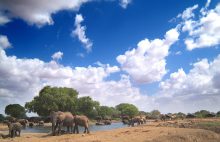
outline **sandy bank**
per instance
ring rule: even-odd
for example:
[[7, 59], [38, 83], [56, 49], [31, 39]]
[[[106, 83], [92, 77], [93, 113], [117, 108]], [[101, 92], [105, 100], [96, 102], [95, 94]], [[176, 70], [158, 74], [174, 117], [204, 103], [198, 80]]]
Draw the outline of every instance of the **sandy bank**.
[[133, 127], [123, 128], [118, 129], [114, 130], [104, 131], [95, 132], [91, 132], [91, 134], [67, 134], [59, 136], [51, 136], [47, 134], [32, 134], [34, 133], [28, 134], [22, 134], [22, 136], [21, 137], [17, 137], [13, 139], [9, 138], [4, 139], [0, 139], [1, 142], [7, 142], [11, 141], [16, 142], [150, 142], [148, 141], [163, 142], [169, 141], [178, 142], [191, 142], [195, 141], [202, 142], [219, 142], [220, 140], [220, 135], [214, 132], [207, 130], [199, 129], [179, 128], [161, 127], [157, 127], [156, 128], [154, 124], [152, 125], [145, 125]]

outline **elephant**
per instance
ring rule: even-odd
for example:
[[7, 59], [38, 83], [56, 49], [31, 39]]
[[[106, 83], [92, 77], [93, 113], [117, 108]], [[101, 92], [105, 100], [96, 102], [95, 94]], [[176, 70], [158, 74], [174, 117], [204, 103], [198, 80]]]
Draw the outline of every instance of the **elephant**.
[[81, 115], [78, 115], [74, 116], [74, 124], [75, 122], [74, 130], [74, 134], [76, 130], [78, 134], [79, 133], [78, 126], [82, 126], [86, 129], [84, 129], [84, 133], [87, 133], [85, 132], [90, 133], [89, 128], [88, 130], [89, 124], [89, 120], [87, 116]]
[[18, 131], [18, 136], [20, 136], [21, 130], [22, 125], [21, 124], [17, 122], [15, 123], [7, 122], [7, 123], [9, 130], [9, 136], [12, 138], [16, 136], [17, 134]]
[[124, 124], [129, 124], [130, 117], [125, 115], [121, 117], [123, 125]]
[[146, 120], [145, 116], [140, 116], [140, 123], [142, 124], [146, 124]]
[[38, 126], [44, 126], [44, 121], [39, 121], [38, 124]]
[[57, 126], [58, 128], [58, 133], [60, 136], [61, 132], [61, 128], [62, 126], [66, 126], [67, 127], [67, 131], [70, 132], [69, 129], [70, 127], [71, 129], [71, 133], [72, 131], [74, 122], [74, 118], [72, 114], [69, 112], [63, 112], [59, 111], [55, 112], [53, 110], [50, 114], [52, 125], [52, 134], [55, 135]]
[[97, 122], [101, 122], [102, 121], [102, 117], [101, 116], [97, 116], [96, 119]]
[[35, 123], [30, 122], [29, 125], [30, 128], [33, 128], [34, 124]]
[[19, 122], [25, 129], [28, 122], [28, 120], [24, 119], [18, 119], [17, 122]]
[[140, 116], [138, 116], [131, 118], [129, 121], [129, 126], [134, 126], [134, 125], [136, 122], [138, 126], [139, 125], [142, 124], [142, 120]]
[[103, 121], [105, 125], [111, 125], [112, 121], [111, 123], [111, 120], [105, 120]]

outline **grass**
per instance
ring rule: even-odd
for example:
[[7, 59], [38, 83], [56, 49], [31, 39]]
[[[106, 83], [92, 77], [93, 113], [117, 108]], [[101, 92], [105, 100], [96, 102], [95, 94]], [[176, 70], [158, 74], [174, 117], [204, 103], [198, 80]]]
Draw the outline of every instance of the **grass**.
[[197, 124], [198, 126], [209, 127], [220, 127], [220, 121], [208, 121], [206, 122], [198, 122]]
[[220, 122], [218, 121], [205, 121], [203, 122], [198, 122], [193, 126], [196, 128], [204, 129], [209, 130], [210, 130], [219, 134], [220, 134]]

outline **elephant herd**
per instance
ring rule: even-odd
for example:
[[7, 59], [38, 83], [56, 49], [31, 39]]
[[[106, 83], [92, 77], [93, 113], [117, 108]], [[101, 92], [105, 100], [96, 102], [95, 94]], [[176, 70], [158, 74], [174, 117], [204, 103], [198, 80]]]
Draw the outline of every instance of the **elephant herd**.
[[[79, 133], [78, 125], [84, 127], [84, 133], [89, 133], [89, 121], [88, 117], [87, 117], [83, 115], [72, 115], [72, 113], [68, 112], [63, 112], [59, 111], [55, 112], [53, 110], [50, 114], [52, 125], [52, 134], [55, 135], [57, 134], [60, 135], [62, 131], [61, 130], [61, 129], [63, 126], [67, 128], [67, 132], [70, 133], [75, 133], [75, 132]], [[56, 130], [57, 129], [59, 130]]]
[[144, 116], [136, 116], [131, 118], [128, 116], [122, 116], [122, 120], [123, 124], [128, 124], [130, 126], [134, 126], [136, 122], [137, 125], [145, 124], [146, 122], [146, 117]]

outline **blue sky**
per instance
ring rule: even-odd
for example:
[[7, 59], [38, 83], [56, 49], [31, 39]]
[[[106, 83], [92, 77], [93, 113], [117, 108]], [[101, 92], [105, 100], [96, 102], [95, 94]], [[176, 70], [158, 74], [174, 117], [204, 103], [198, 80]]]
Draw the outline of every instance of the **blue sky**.
[[[220, 41], [218, 34], [220, 28], [217, 20], [220, 16], [220, 11], [218, 7], [219, 0], [205, 1], [207, 0], [180, 0], [182, 1], [170, 0], [166, 1], [160, 0], [139, 1], [141, 0], [124, 1], [125, 6], [122, 6], [123, 0], [103, 1], [89, 1], [91, 2], [77, 0], [78, 3], [68, 0], [51, 4], [50, 0], [43, 6], [43, 1], [27, 3], [27, 0], [22, 1], [18, 1], [13, 4], [4, 0], [0, 2], [0, 39], [4, 36], [4, 40], [0, 40], [0, 45], [2, 48], [0, 67], [1, 76], [0, 93], [0, 102], [4, 102], [2, 108], [9, 103], [24, 103], [31, 100], [44, 85], [60, 86], [64, 86], [76, 88], [80, 92], [81, 96], [88, 95], [104, 104], [112, 106], [122, 102], [132, 103], [138, 106], [140, 110], [150, 111], [153, 109], [159, 109], [163, 112], [173, 112], [180, 111], [189, 112], [201, 109], [207, 109], [211, 111], [217, 111], [219, 106], [215, 105], [207, 106], [214, 101], [220, 102], [219, 90], [218, 86], [213, 78], [218, 77], [220, 72], [216, 69], [218, 58], [220, 51], [219, 47]], [[184, 30], [185, 23], [194, 21], [189, 28]], [[193, 6], [196, 6], [193, 10], [186, 13], [184, 18], [184, 11]], [[175, 109], [172, 108], [178, 104], [178, 101], [187, 107], [179, 106]], [[193, 45], [185, 44], [188, 39], [193, 40]], [[53, 58], [51, 56], [58, 52], [63, 53]], [[144, 40], [143, 47], [137, 44]], [[192, 78], [196, 83], [188, 84]], [[188, 102], [193, 98], [197, 98], [196, 101]], [[88, 49], [89, 43], [93, 43], [90, 46], [90, 52]], [[32, 76], [35, 79], [31, 80], [28, 76]], [[24, 90], [25, 86], [32, 89]], [[200, 19], [204, 19], [210, 22], [204, 22]], [[7, 72], [7, 67], [11, 67], [9, 72]], [[19, 82], [25, 85], [15, 85]], [[210, 40], [205, 41], [203, 37], [205, 37]], [[210, 66], [203, 69], [203, 65]], [[199, 82], [204, 79], [204, 84]], [[12, 62], [12, 56], [16, 57]], [[117, 100], [110, 97], [117, 98], [122, 98]], [[117, 58], [121, 55], [123, 59]], [[178, 98], [183, 95], [185, 98]], [[79, 19], [77, 24], [77, 14]], [[11, 80], [6, 77], [11, 76]], [[81, 87], [79, 83], [84, 83]], [[154, 39], [160, 39], [158, 42]], [[15, 92], [10, 90], [14, 88]], [[23, 10], [20, 6], [24, 6]], [[5, 56], [6, 60], [2, 60]], [[43, 64], [41, 68], [39, 64]], [[7, 82], [5, 86], [3, 82]]]

